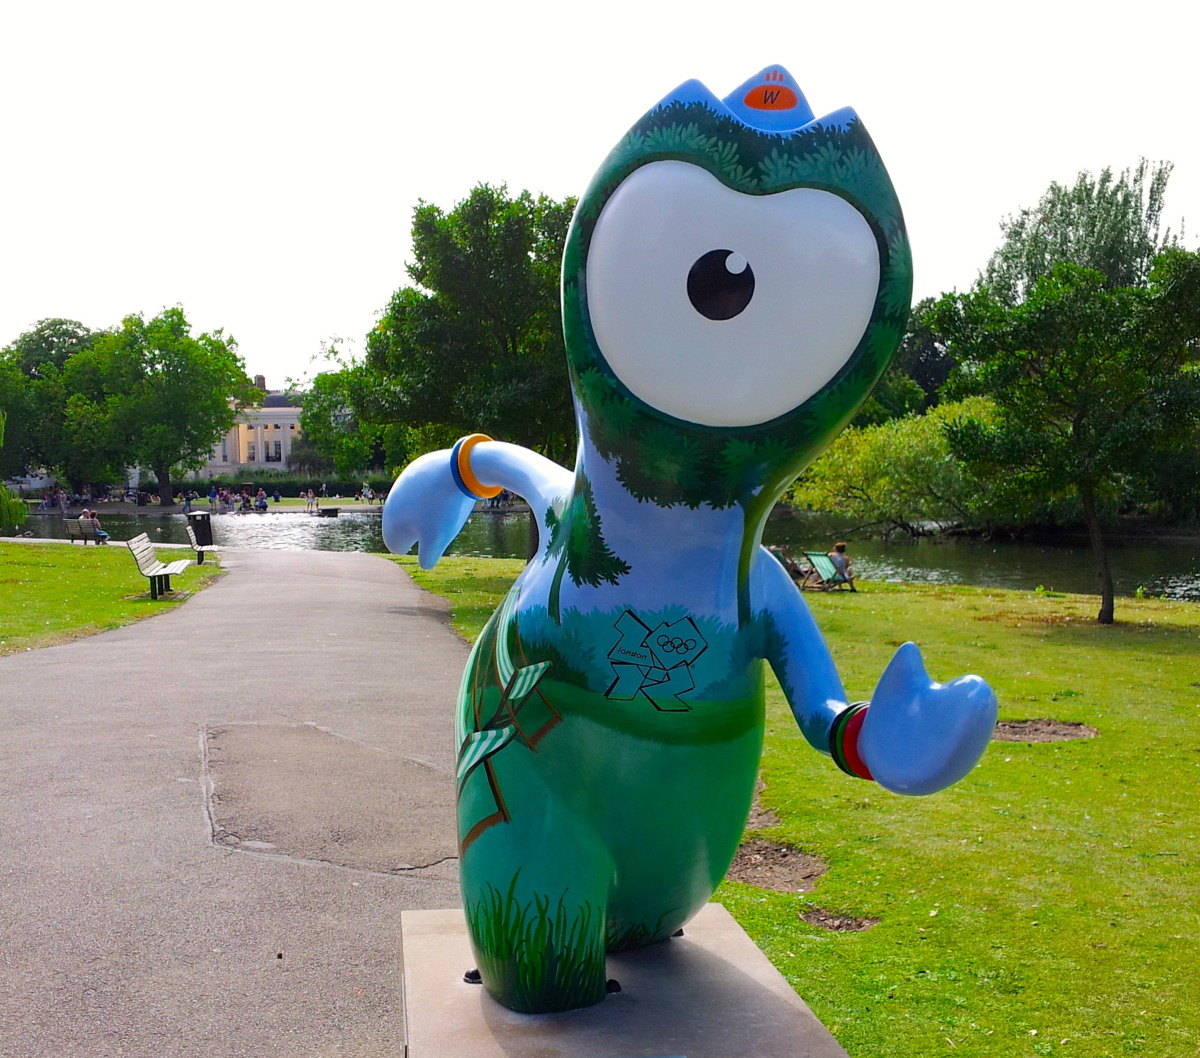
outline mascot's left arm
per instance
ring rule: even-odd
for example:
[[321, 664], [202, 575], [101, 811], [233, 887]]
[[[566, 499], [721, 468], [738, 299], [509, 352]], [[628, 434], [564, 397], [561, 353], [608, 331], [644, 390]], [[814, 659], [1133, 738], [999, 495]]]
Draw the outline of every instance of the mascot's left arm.
[[829, 652], [802, 598], [784, 569], [765, 549], [759, 553], [752, 575], [752, 601], [765, 629], [764, 656], [779, 679], [801, 732], [814, 747], [831, 755], [842, 770], [901, 794], [920, 795], [936, 792], [958, 781], [970, 771], [986, 749], [997, 721], [997, 698], [984, 680], [967, 675], [944, 685], [933, 682], [925, 670], [918, 647], [909, 641], [898, 649], [882, 675], [869, 702], [849, 704]]

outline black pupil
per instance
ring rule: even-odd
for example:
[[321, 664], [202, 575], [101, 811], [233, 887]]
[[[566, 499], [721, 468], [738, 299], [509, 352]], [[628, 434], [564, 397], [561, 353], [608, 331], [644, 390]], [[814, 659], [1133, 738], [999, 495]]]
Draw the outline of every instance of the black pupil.
[[687, 282], [687, 292], [693, 307], [701, 314], [711, 320], [726, 320], [738, 315], [747, 307], [754, 294], [755, 282], [753, 271], [748, 263], [740, 273], [730, 273], [726, 263], [733, 251], [726, 249], [716, 249], [706, 253], [696, 260], [689, 272]]

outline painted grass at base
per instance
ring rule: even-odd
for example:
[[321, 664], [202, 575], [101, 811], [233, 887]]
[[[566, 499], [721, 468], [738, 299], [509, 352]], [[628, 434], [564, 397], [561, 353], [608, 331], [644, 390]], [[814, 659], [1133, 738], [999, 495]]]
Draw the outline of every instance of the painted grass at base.
[[517, 896], [519, 871], [505, 893], [485, 884], [483, 897], [467, 904], [467, 920], [471, 942], [489, 991], [501, 998], [505, 1006], [520, 1013], [539, 1013], [566, 1010], [595, 1004], [605, 997], [604, 961], [605, 950], [602, 914], [588, 903], [569, 907], [561, 896], [552, 907], [550, 898], [536, 893], [524, 904]]

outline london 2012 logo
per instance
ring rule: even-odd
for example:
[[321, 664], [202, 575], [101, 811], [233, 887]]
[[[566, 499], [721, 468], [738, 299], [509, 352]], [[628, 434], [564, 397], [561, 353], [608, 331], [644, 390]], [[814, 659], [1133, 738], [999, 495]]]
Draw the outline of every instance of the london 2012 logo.
[[630, 700], [642, 695], [661, 712], [687, 712], [690, 708], [681, 697], [695, 687], [691, 666], [707, 649], [708, 644], [692, 619], [687, 617], [650, 628], [629, 609], [613, 624], [620, 637], [607, 656], [616, 677], [605, 693], [607, 699]]

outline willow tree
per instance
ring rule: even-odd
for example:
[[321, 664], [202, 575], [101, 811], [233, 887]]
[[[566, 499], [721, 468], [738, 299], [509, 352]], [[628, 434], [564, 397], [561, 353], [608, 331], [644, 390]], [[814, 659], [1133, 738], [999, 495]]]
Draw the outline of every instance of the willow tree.
[[1152, 266], [1161, 251], [1178, 244], [1176, 237], [1162, 224], [1166, 189], [1173, 166], [1166, 162], [1154, 163], [1142, 159], [1136, 167], [1127, 168], [1115, 176], [1109, 167], [1095, 175], [1082, 170], [1070, 186], [1053, 181], [1036, 205], [1019, 211], [1001, 221], [1002, 242], [985, 267], [979, 285], [1004, 304], [1017, 305], [1030, 294], [1035, 284], [1063, 262], [1101, 272], [1108, 287], [1141, 287], [1147, 284]]
[[[17, 527], [24, 521], [27, 515], [27, 509], [24, 502], [10, 492], [7, 488], [0, 484], [0, 530]], [[6, 415], [4, 410], [0, 408], [0, 449], [4, 446]]]

